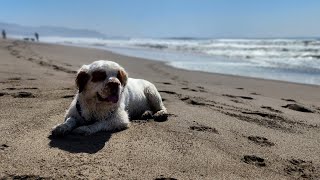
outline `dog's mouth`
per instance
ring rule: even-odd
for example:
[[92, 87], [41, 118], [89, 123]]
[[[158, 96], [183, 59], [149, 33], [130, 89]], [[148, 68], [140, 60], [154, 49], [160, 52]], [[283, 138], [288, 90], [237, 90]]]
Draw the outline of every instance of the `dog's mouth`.
[[120, 97], [116, 94], [110, 95], [104, 98], [97, 92], [97, 97], [99, 101], [109, 102], [116, 103], [118, 102], [119, 98]]

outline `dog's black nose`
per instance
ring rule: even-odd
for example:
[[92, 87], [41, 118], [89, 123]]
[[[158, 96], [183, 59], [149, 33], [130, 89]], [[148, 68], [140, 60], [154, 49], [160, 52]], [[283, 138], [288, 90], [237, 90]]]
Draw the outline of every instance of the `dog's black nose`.
[[118, 88], [119, 90], [120, 83], [116, 82], [108, 82], [106, 85], [107, 88], [109, 88], [111, 93], [113, 94], [117, 94], [118, 92]]
[[107, 85], [108, 87], [113, 88], [117, 88], [120, 84], [121, 83], [115, 82], [108, 82]]

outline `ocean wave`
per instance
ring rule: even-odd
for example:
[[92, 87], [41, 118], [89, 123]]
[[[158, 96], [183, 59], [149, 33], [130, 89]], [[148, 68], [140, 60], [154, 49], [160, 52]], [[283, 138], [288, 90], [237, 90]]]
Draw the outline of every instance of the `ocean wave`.
[[[47, 42], [89, 46], [100, 48], [121, 48], [126, 50], [124, 51], [130, 53], [126, 55], [135, 55], [139, 57], [169, 61], [172, 65], [190, 69], [197, 67], [196, 70], [201, 70], [211, 72], [219, 72], [230, 74], [234, 73], [243, 74], [247, 74], [261, 68], [265, 70], [263, 76], [267, 76], [269, 70], [271, 77], [274, 72], [280, 76], [278, 72], [283, 72], [288, 73], [289, 71], [296, 75], [307, 74], [315, 74], [320, 75], [320, 39], [208, 39], [186, 38], [148, 39], [131, 38], [125, 39], [109, 39], [87, 38], [72, 38], [50, 37], [43, 37], [42, 40]], [[253, 76], [259, 76], [259, 72]], [[183, 58], [183, 62], [179, 61]], [[238, 70], [231, 70], [235, 68]]]
[[43, 40], [49, 42], [61, 43], [80, 44], [95, 46], [118, 47], [141, 48], [145, 48], [161, 50], [168, 50], [173, 51], [197, 53], [210, 56], [223, 56], [233, 58], [258, 58], [263, 59], [268, 58], [291, 59], [296, 59], [298, 60], [302, 58], [316, 59], [320, 59], [320, 40], [314, 39], [194, 39], [190, 38], [158, 39], [138, 39], [134, 38], [128, 39], [105, 39], [83, 38], [72, 38], [50, 37], [44, 37]]
[[316, 40], [283, 40], [279, 39], [275, 40], [243, 40], [245, 39], [237, 40], [232, 39], [204, 40], [174, 40], [152, 39], [134, 39], [129, 41], [123, 42], [118, 46], [129, 47], [138, 47], [154, 49], [165, 50], [169, 50], [185, 52], [201, 53], [206, 55], [213, 56], [219, 56], [243, 58], [301, 58], [305, 57], [319, 59], [320, 53], [320, 41]]

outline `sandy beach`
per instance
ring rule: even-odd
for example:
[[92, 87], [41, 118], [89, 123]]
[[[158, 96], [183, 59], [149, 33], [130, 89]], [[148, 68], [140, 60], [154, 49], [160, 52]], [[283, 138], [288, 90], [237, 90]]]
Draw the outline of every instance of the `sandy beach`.
[[[199, 72], [176, 69], [160, 62], [124, 56], [101, 50], [41, 43], [35, 43], [0, 39], [0, 179], [167, 179], [320, 179], [320, 86], [300, 84]], [[58, 139], [50, 137], [51, 128], [57, 124], [63, 122], [65, 112], [77, 90], [74, 82], [77, 69], [83, 64], [88, 64], [97, 59], [106, 59], [118, 62], [128, 71], [130, 77], [147, 79], [156, 85], [170, 114], [168, 120], [164, 122], [133, 120], [130, 129], [115, 133], [104, 132], [89, 136], [68, 135], [67, 137]]]

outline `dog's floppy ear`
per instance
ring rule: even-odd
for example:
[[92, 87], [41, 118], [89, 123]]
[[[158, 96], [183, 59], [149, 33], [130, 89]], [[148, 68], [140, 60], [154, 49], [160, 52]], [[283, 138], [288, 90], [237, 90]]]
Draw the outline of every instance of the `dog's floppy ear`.
[[128, 74], [126, 73], [124, 69], [120, 69], [118, 72], [117, 77], [120, 81], [123, 86], [125, 86], [127, 82], [128, 76]]
[[78, 72], [76, 79], [76, 84], [79, 90], [79, 94], [80, 93], [84, 90], [85, 86], [90, 78], [90, 75], [86, 72], [82, 70]]

